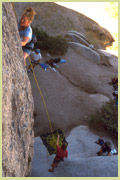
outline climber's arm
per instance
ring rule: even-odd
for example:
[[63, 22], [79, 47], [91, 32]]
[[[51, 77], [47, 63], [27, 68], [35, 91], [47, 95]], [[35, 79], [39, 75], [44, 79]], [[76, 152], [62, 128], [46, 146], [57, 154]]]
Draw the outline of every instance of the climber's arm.
[[59, 139], [60, 135], [58, 135], [57, 139], [56, 144], [59, 145]]

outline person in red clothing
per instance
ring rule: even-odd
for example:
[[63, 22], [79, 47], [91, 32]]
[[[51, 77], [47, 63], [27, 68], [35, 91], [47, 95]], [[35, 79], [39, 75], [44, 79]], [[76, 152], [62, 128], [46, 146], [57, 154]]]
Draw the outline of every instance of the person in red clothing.
[[50, 172], [54, 172], [54, 168], [56, 168], [59, 162], [64, 160], [64, 157], [66, 157], [67, 159], [68, 155], [68, 151], [66, 149], [68, 144], [65, 142], [64, 141], [61, 147], [59, 145], [59, 137], [60, 137], [58, 134], [57, 143], [56, 141], [56, 146], [57, 152], [52, 164], [52, 168], [47, 170]]

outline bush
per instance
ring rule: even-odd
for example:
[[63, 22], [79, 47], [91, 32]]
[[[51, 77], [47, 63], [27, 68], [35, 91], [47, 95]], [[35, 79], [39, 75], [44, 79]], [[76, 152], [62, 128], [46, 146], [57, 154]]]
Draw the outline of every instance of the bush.
[[114, 100], [110, 100], [110, 101], [103, 104], [102, 108], [98, 111], [96, 111], [96, 113], [92, 115], [91, 116], [89, 120], [89, 126], [92, 127], [96, 128], [98, 131], [98, 129], [101, 130], [104, 128], [108, 130], [110, 132], [116, 137], [118, 136], [118, 106], [115, 105], [115, 101]]
[[59, 35], [60, 36], [49, 36], [45, 31], [41, 30], [37, 29], [39, 28], [33, 28], [32, 26], [33, 32], [37, 37], [37, 43], [35, 44], [35, 48], [40, 48], [38, 49], [44, 50], [53, 55], [53, 54], [56, 55], [62, 55], [67, 52], [68, 44], [66, 40], [66, 39]]

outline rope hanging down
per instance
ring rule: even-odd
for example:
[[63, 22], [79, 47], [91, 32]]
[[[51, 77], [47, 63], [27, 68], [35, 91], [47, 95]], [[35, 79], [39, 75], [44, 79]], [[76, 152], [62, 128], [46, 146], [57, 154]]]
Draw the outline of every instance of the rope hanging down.
[[45, 102], [44, 98], [42, 94], [42, 92], [39, 86], [35, 73], [31, 62], [30, 57], [28, 57], [29, 59], [29, 61], [31, 65], [34, 77], [35, 81], [39, 91], [41, 97], [46, 111], [47, 117], [49, 122], [51, 133], [53, 132], [52, 127], [52, 126], [49, 114], [46, 103]]
[[[46, 103], [45, 102], [44, 98], [42, 94], [42, 92], [40, 88], [35, 74], [33, 68], [29, 55], [28, 58], [32, 68], [35, 81], [39, 91], [41, 97], [46, 111], [47, 117], [48, 119], [51, 132], [52, 133], [53, 133], [52, 126], [49, 114]], [[15, 16], [16, 16], [16, 20], [18, 24], [18, 22], [17, 17], [15, 9], [13, 2], [12, 4], [13, 8]]]

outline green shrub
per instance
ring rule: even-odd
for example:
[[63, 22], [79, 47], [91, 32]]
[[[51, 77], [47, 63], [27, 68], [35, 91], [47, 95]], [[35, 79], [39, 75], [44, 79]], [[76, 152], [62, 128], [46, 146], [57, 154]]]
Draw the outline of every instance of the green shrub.
[[106, 129], [110, 132], [117, 137], [118, 135], [118, 106], [115, 105], [115, 101], [114, 100], [110, 100], [109, 102], [104, 103], [100, 110], [96, 111], [96, 113], [92, 115], [91, 116], [88, 122], [89, 122], [89, 126], [92, 127], [96, 128], [96, 130], [101, 130]]
[[37, 43], [35, 44], [35, 48], [40, 48], [38, 49], [44, 50], [46, 51], [52, 55], [62, 55], [67, 52], [68, 44], [66, 40], [66, 39], [59, 35], [60, 36], [49, 36], [45, 31], [41, 30], [37, 29], [39, 28], [33, 28], [32, 26], [33, 32], [37, 37]]

